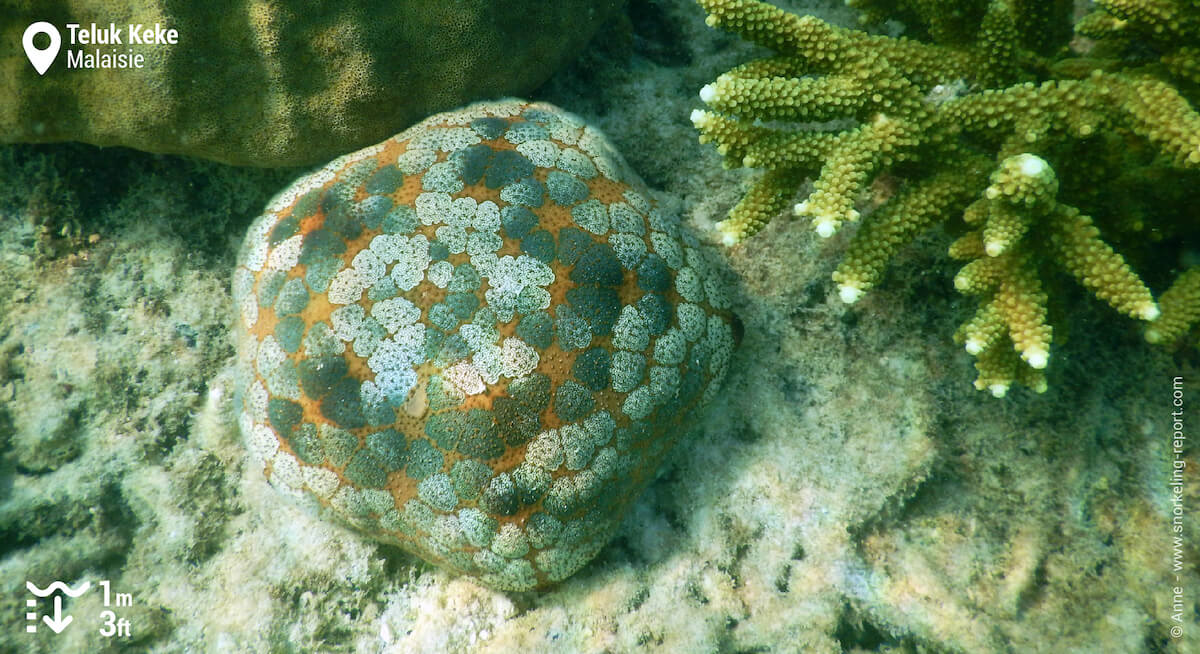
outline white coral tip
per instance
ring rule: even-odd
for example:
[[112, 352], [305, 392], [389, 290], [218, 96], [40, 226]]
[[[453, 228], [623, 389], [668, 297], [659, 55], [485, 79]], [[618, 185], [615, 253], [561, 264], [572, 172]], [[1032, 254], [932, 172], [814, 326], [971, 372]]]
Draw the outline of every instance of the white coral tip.
[[990, 241], [985, 244], [985, 252], [990, 257], [994, 257], [998, 256], [1004, 252], [1006, 248], [1002, 243], [995, 241]]
[[1048, 362], [1048, 352], [1043, 349], [1038, 347], [1034, 347], [1029, 349], [1022, 353], [1022, 357], [1033, 369], [1044, 369]]
[[699, 96], [701, 100], [707, 104], [712, 102], [716, 96], [716, 89], [715, 84], [710, 83], [703, 86], [700, 91]]
[[1140, 307], [1137, 313], [1139, 318], [1146, 321], [1155, 321], [1162, 313], [1155, 303], [1151, 303]]
[[976, 338], [968, 338], [965, 344], [966, 351], [973, 356], [980, 354], [984, 348], [984, 342]]
[[994, 383], [989, 385], [988, 389], [995, 398], [1004, 398], [1010, 385], [1002, 383]]
[[839, 296], [842, 302], [846, 304], [853, 304], [859, 300], [863, 294], [863, 289], [859, 287], [849, 284], [844, 284], [839, 286]]
[[807, 200], [794, 204], [793, 211], [794, 215], [799, 216], [804, 215], [808, 212], [809, 206]]
[[698, 109], [694, 109], [690, 115], [690, 119], [693, 125], [697, 128], [702, 128], [707, 122], [707, 115], [705, 111]]
[[837, 230], [837, 225], [831, 220], [827, 218], [818, 218], [814, 220], [815, 228], [818, 235], [823, 238], [830, 238]]
[[1026, 153], [1018, 156], [1018, 160], [1021, 174], [1028, 177], [1035, 177], [1040, 175], [1049, 168], [1048, 163], [1042, 158], [1032, 154]]

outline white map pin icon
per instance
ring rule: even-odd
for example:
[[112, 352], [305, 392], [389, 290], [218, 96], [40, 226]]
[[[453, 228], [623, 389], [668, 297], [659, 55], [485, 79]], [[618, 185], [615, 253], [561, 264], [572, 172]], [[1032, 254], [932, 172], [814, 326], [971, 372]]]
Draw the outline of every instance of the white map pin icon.
[[[55, 59], [61, 46], [61, 37], [56, 27], [49, 22], [39, 21], [28, 26], [22, 37], [22, 44], [27, 57], [39, 75], [44, 75]], [[49, 45], [44, 49], [39, 49], [34, 46], [34, 38], [38, 33], [47, 35], [50, 39]]]

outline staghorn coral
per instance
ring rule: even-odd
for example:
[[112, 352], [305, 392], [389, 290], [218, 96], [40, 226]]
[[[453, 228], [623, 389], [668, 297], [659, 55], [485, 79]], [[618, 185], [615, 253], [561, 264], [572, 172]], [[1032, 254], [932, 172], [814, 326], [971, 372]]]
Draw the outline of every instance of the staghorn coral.
[[1194, 266], [1184, 271], [1161, 296], [1158, 303], [1163, 314], [1145, 331], [1145, 337], [1148, 342], [1159, 344], [1170, 343], [1184, 336], [1200, 319], [1200, 267]]
[[1189, 3], [1182, 0], [1097, 0], [1095, 9], [1081, 19], [1075, 27], [1077, 34], [1099, 41], [1089, 56], [1095, 59], [1121, 60], [1124, 67], [1139, 67], [1150, 73], [1164, 75], [1181, 85], [1191, 85], [1191, 99], [1195, 101], [1195, 86], [1200, 83], [1200, 11], [1194, 2]]
[[[692, 112], [703, 142], [715, 142], [727, 165], [761, 168], [766, 171], [718, 226], [727, 245], [748, 238], [789, 205], [806, 178], [814, 177], [811, 193], [794, 207], [795, 215], [809, 217], [819, 236], [829, 237], [845, 223], [863, 220], [834, 276], [842, 300], [852, 304], [879, 281], [890, 259], [917, 235], [937, 224], [968, 231], [949, 248], [951, 257], [967, 262], [955, 278], [955, 288], [982, 298], [978, 312], [954, 336], [976, 358], [977, 386], [1001, 397], [1015, 380], [1042, 392], [1053, 332], [1046, 316], [1050, 294], [1042, 283], [1051, 269], [1063, 271], [1122, 314], [1152, 323], [1161, 313], [1145, 281], [1110, 243], [1115, 237], [1141, 258], [1153, 259], [1145, 244], [1189, 232], [1186, 217], [1139, 199], [1148, 187], [1194, 187], [1200, 167], [1200, 117], [1189, 103], [1188, 71], [1195, 69], [1194, 49], [1178, 45], [1197, 34], [1200, 10], [1195, 3], [1168, 0], [1105, 2], [1079, 26], [1081, 32], [1114, 37], [1092, 48], [1097, 54], [1133, 48], [1129, 34], [1154, 33], [1162, 55], [1152, 60], [1062, 56], [1071, 27], [1068, 2], [1033, 3], [1020, 0], [964, 1], [953, 9], [923, 0], [894, 3], [858, 1], [868, 19], [898, 17], [912, 23], [911, 33], [930, 42], [873, 35], [836, 26], [752, 0], [700, 0], [710, 26], [726, 28], [776, 54], [735, 67], [700, 91], [709, 109]], [[1180, 334], [1200, 312], [1193, 289], [1174, 293], [1172, 327], [1147, 334], [1162, 342]], [[862, 196], [873, 181], [885, 176], [903, 181], [897, 192], [862, 217]]]
[[610, 538], [625, 511], [684, 429], [695, 407], [714, 397], [733, 346], [724, 290], [694, 237], [649, 201], [641, 183], [599, 132], [553, 106], [504, 100], [435, 116], [383, 143], [343, 157], [285, 189], [248, 231], [234, 279], [242, 404], [240, 428], [274, 486], [368, 534], [501, 589], [526, 590], [562, 580], [588, 562]]

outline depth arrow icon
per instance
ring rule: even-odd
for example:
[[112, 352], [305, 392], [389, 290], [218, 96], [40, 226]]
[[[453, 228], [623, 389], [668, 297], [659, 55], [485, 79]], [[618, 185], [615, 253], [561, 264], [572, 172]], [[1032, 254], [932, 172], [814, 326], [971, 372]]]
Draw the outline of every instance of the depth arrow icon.
[[61, 618], [62, 600], [62, 596], [54, 596], [54, 611], [53, 620], [50, 615], [43, 616], [43, 620], [47, 626], [53, 630], [56, 634], [61, 632], [73, 621], [73, 617], [69, 615]]

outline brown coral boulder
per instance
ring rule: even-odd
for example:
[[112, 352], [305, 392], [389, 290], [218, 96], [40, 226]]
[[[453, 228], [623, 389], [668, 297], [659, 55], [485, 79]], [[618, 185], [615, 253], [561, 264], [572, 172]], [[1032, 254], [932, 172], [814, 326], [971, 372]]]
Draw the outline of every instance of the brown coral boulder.
[[[263, 2], [168, 3], [163, 0], [71, 0], [51, 6], [20, 0], [0, 17], [0, 42], [17, 45], [30, 25], [43, 20], [57, 28], [62, 46], [48, 70], [40, 76], [18, 47], [0, 50], [0, 142], [81, 141], [103, 146], [120, 145], [152, 152], [183, 154], [243, 165], [278, 166], [311, 164], [382, 139], [429, 114], [476, 99], [529, 92], [581, 49], [620, 3], [614, 0], [543, 3], [532, 0], [391, 3], [351, 0], [323, 6], [286, 0]], [[178, 43], [138, 43], [130, 29], [156, 27], [176, 30]], [[120, 41], [98, 38], [83, 44], [82, 31], [95, 23], [101, 38], [112, 23]], [[103, 67], [132, 61], [141, 54], [142, 67]], [[32, 43], [46, 50], [51, 40], [43, 34]]]

